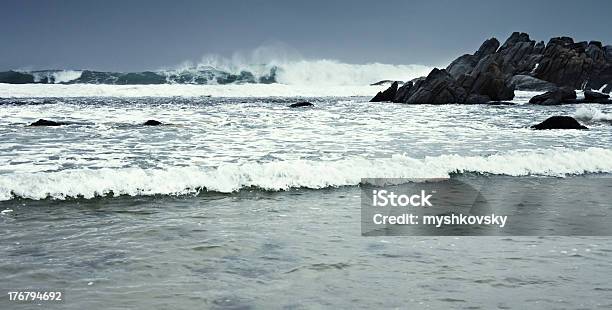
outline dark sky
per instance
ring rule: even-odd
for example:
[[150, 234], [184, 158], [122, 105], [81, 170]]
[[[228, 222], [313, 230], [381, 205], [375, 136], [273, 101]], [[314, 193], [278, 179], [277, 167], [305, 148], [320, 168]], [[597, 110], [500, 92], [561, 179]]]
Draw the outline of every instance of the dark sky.
[[596, 39], [612, 45], [612, 0], [555, 1], [534, 0], [508, 1], [485, 0], [481, 1], [399, 1], [355, 0], [351, 1], [317, 0], [284, 1], [230, 0], [219, 1], [61, 0], [1, 0], [0, 5], [0, 71], [12, 68], [23, 69], [61, 68], [133, 71], [174, 66], [188, 60], [197, 62], [204, 54], [218, 54], [228, 56], [237, 51], [245, 52], [262, 45], [282, 43], [298, 51], [303, 57], [335, 59], [352, 63], [380, 62], [384, 63], [442, 65], [460, 54], [474, 51], [484, 39], [494, 36], [503, 41], [513, 31], [529, 32], [533, 38], [547, 41], [550, 36], [568, 35], [580, 40]]

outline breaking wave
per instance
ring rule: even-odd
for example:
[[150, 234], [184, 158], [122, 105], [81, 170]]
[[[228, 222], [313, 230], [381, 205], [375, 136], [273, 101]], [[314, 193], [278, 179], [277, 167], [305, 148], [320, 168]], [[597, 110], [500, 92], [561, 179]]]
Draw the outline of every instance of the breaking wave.
[[591, 148], [583, 150], [551, 149], [547, 150], [520, 151], [484, 156], [443, 155], [418, 159], [399, 154], [390, 158], [374, 159], [356, 157], [335, 161], [321, 161], [301, 160], [238, 164], [227, 164], [212, 168], [188, 167], [175, 167], [164, 169], [143, 169], [137, 168], [68, 170], [53, 172], [0, 175], [0, 200], [8, 200], [18, 197], [32, 199], [64, 199], [72, 197], [93, 198], [98, 196], [139, 195], [176, 195], [195, 194], [205, 191], [230, 193], [246, 188], [256, 188], [273, 191], [301, 188], [317, 189], [331, 187], [358, 185], [362, 178], [380, 177], [397, 178], [444, 178], [456, 173], [477, 173], [516, 176], [536, 175], [555, 176], [577, 175], [588, 173], [612, 173], [612, 149]]
[[17, 84], [41, 83], [48, 84], [99, 84], [122, 85], [183, 84], [208, 85], [240, 84], [251, 83], [266, 84], [277, 83], [291, 85], [327, 85], [340, 86], [367, 85], [384, 80], [408, 80], [428, 74], [432, 68], [424, 65], [398, 65], [377, 63], [359, 64], [351, 64], [329, 59], [307, 60], [284, 46], [264, 46], [247, 53], [235, 53], [230, 57], [221, 57], [217, 55], [204, 56], [200, 62], [196, 63], [185, 62], [179, 66], [150, 71], [134, 72], [117, 72], [86, 70], [41, 70], [35, 71], [15, 70], [0, 72], [0, 83]]
[[577, 119], [588, 122], [612, 122], [612, 114], [608, 114], [604, 113], [599, 109], [595, 107], [589, 106], [581, 107], [577, 109], [574, 115]]

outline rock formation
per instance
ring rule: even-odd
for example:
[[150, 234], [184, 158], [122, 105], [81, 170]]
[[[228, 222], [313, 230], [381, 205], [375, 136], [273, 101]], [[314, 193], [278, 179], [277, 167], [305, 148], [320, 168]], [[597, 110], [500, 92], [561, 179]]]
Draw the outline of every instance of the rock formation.
[[532, 129], [540, 130], [557, 129], [589, 129], [578, 122], [578, 121], [571, 117], [565, 116], [554, 116], [547, 119], [541, 123], [536, 125], [531, 126]]
[[570, 100], [576, 99], [576, 93], [573, 88], [567, 87], [561, 87], [551, 91], [549, 91], [543, 94], [535, 96], [529, 100], [529, 103], [536, 104], [549, 105], [553, 105], [560, 104], [566, 102]]
[[607, 101], [610, 97], [610, 95], [602, 93], [589, 90], [585, 90], [584, 93], [585, 101], [590, 102], [602, 102]]
[[415, 104], [434, 104], [457, 103], [463, 103], [467, 97], [467, 92], [458, 83], [454, 78], [443, 69], [433, 69], [426, 78], [415, 82], [410, 81], [399, 89], [395, 97], [394, 102], [399, 102]]
[[290, 108], [307, 107], [314, 106], [313, 104], [309, 102], [303, 101], [304, 102], [300, 102], [289, 105]]
[[162, 125], [162, 123], [156, 120], [148, 120], [142, 124], [145, 126], [157, 126]]
[[[573, 90], [578, 89], [590, 90], [595, 89], [605, 92], [612, 90], [612, 45], [603, 46], [600, 41], [576, 42], [570, 37], [558, 37], [550, 39], [547, 44], [533, 40], [525, 33], [514, 32], [502, 45], [496, 38], [487, 39], [474, 54], [465, 54], [454, 60], [445, 70], [435, 69], [426, 77], [406, 83], [395, 92], [394, 102], [413, 103], [482, 103], [493, 101], [512, 100], [514, 89], [527, 90], [557, 91], [557, 96], [560, 88], [567, 87]], [[385, 93], [385, 100], [394, 92], [391, 88], [378, 94], [378, 100]], [[547, 104], [558, 101], [554, 96], [545, 100], [551, 99]], [[609, 101], [605, 98], [600, 100]]]
[[393, 101], [397, 92], [398, 88], [398, 81], [394, 82], [393, 83], [388, 89], [381, 92], [378, 92], [376, 96], [369, 101], [372, 102], [376, 102]]
[[60, 126], [65, 125], [68, 123], [61, 122], [57, 122], [43, 119], [39, 119], [39, 120], [29, 125], [30, 126], [38, 127], [39, 126]]

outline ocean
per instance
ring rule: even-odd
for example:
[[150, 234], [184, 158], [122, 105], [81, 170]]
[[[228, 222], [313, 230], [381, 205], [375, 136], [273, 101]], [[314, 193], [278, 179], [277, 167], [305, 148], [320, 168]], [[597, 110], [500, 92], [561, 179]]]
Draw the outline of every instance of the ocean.
[[[204, 85], [0, 84], [0, 279], [2, 290], [43, 288], [65, 292], [63, 303], [43, 303], [44, 308], [91, 309], [285, 308], [290, 309], [316, 308], [519, 309], [609, 309], [612, 305], [609, 263], [612, 257], [612, 239], [600, 236], [361, 236], [361, 178], [484, 178], [502, 176], [518, 183], [525, 177], [567, 179], [579, 191], [582, 177], [608, 178], [612, 172], [612, 107], [604, 105], [533, 106], [525, 103], [536, 93], [517, 91], [512, 105], [414, 105], [367, 102], [375, 93], [386, 87], [340, 82], [328, 87], [317, 83]], [[553, 115], [574, 116], [590, 130], [536, 131], [528, 128]], [[58, 127], [28, 127], [40, 118], [68, 123]], [[315, 107], [292, 109], [287, 105], [306, 99]], [[149, 118], [163, 122], [162, 126], [141, 126]], [[33, 304], [10, 303], [10, 308], [27, 309]], [[560, 202], [559, 208], [574, 207]]]

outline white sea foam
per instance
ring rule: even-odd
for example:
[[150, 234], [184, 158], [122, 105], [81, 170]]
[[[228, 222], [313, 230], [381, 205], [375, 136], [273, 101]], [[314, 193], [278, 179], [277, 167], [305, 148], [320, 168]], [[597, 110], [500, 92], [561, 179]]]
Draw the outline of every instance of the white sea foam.
[[589, 122], [606, 121], [612, 121], [612, 114], [608, 114], [604, 113], [599, 109], [595, 107], [591, 106], [586, 106], [580, 107], [575, 112], [574, 116], [578, 119]]
[[[336, 97], [359, 96], [372, 97], [378, 92], [386, 89], [388, 85], [371, 86], [367, 85], [340, 86], [268, 84], [251, 84], [201, 85], [177, 84], [145, 85], [116, 85], [94, 84], [0, 84], [0, 98], [37, 98], [60, 97], [200, 97], [204, 96], [221, 97]], [[515, 91], [516, 96], [513, 102], [520, 104], [527, 103], [531, 97], [542, 92]]]
[[265, 163], [224, 164], [215, 168], [175, 167], [164, 169], [144, 169], [134, 168], [65, 170], [56, 172], [24, 173], [0, 176], [0, 201], [19, 197], [34, 199], [78, 197], [90, 198], [111, 193], [115, 195], [160, 195], [192, 194], [204, 189], [208, 191], [231, 192], [250, 187], [276, 191], [302, 187], [315, 189], [359, 184], [361, 178], [374, 177], [401, 178], [443, 178], [452, 173], [473, 172], [515, 176], [534, 175], [561, 176], [572, 174], [595, 173], [612, 173], [612, 150], [599, 148], [590, 148], [583, 150], [555, 149], [527, 151], [516, 151], [488, 156], [474, 156], [444, 155], [419, 159], [401, 155], [380, 159], [372, 159], [356, 157], [333, 161], [291, 160]]
[[251, 73], [257, 78], [269, 75], [272, 69], [276, 67], [276, 79], [278, 83], [290, 85], [333, 86], [365, 86], [383, 80], [397, 80], [406, 81], [418, 77], [427, 75], [433, 68], [429, 66], [413, 64], [407, 65], [399, 65], [378, 63], [352, 64], [330, 59], [305, 59], [295, 50], [282, 44], [277, 43], [259, 47], [249, 52], [236, 52], [230, 57], [222, 57], [218, 55], [205, 55], [199, 63], [195, 64], [186, 62], [169, 71], [191, 71], [206, 68], [212, 68], [234, 74], [239, 74], [244, 71]]
[[176, 96], [189, 97], [211, 96], [216, 97], [294, 97], [298, 96], [311, 97], [357, 96], [372, 96], [387, 87], [384, 86], [371, 86], [367, 85], [357, 86], [344, 86], [330, 85], [326, 86], [273, 84], [253, 84], [199, 85], [177, 84], [145, 85], [114, 85], [92, 84], [0, 84], [0, 97], [7, 98], [54, 97], [171, 97]]
[[349, 64], [331, 60], [319, 60], [315, 61], [300, 61], [287, 63], [280, 65], [277, 74], [277, 82], [292, 85], [368, 85], [383, 80], [397, 80], [406, 81], [421, 76], [425, 76], [431, 71], [431, 67], [419, 65], [394, 65], [377, 63], [361, 64]]
[[49, 80], [53, 81], [53, 83], [66, 83], [76, 79], [80, 78], [82, 74], [82, 71], [68, 70], [62, 70], [58, 71], [41, 71], [32, 73], [34, 77], [34, 82], [39, 82], [45, 78]]

